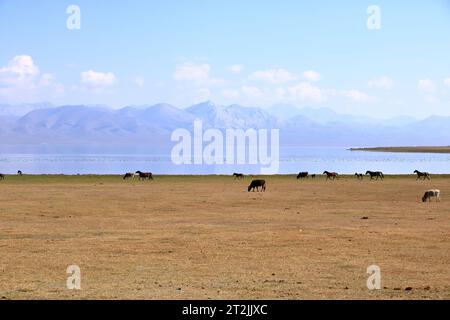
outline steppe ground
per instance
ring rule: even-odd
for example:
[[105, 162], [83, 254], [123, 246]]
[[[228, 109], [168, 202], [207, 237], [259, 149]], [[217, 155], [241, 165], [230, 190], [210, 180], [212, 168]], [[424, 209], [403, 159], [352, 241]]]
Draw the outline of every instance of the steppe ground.
[[[434, 176], [431, 181], [416, 181], [415, 176], [387, 176], [384, 181], [359, 181], [349, 175], [337, 181], [326, 181], [323, 176], [299, 182], [294, 176], [266, 176], [267, 188], [265, 193], [247, 192], [250, 176], [241, 181], [226, 176], [155, 176], [155, 181], [123, 181], [120, 176], [8, 176], [0, 184], [0, 299], [242, 299], [450, 299], [450, 176]], [[81, 290], [67, 290], [66, 285], [66, 267], [77, 264], [81, 269]], [[369, 265], [378, 265], [381, 270], [381, 290], [368, 290], [366, 284]], [[441, 202], [422, 203], [419, 198], [428, 188], [440, 188], [442, 195]]]

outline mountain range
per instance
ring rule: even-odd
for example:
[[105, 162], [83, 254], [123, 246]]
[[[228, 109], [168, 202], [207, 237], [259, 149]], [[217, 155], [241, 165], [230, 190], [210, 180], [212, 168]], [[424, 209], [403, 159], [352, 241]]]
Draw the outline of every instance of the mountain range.
[[120, 109], [114, 109], [104, 106], [69, 105], [63, 106], [53, 106], [47, 103], [13, 106], [0, 104], [0, 144], [109, 144], [172, 145], [170, 135], [173, 130], [180, 128], [191, 130], [195, 119], [202, 119], [204, 128], [232, 129], [280, 129], [280, 145], [285, 146], [388, 146], [411, 145], [450, 145], [450, 117], [440, 116], [432, 116], [421, 121], [407, 116], [381, 120], [365, 116], [357, 116], [337, 113], [328, 108], [299, 108], [288, 105], [279, 105], [266, 109], [255, 107], [246, 107], [235, 104], [227, 106], [218, 105], [209, 101], [181, 109], [165, 103], [140, 106], [127, 106]]

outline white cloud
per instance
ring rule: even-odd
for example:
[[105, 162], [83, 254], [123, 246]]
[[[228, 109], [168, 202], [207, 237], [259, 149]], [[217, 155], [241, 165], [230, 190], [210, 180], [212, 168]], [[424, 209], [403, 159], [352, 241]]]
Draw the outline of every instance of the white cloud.
[[132, 80], [132, 82], [136, 85], [141, 88], [145, 86], [145, 79], [142, 77], [134, 77]]
[[308, 71], [304, 71], [303, 74], [304, 78], [309, 81], [313, 81], [315, 82], [320, 80], [321, 78], [321, 74], [316, 71], [312, 70], [306, 70]]
[[206, 101], [210, 99], [211, 95], [211, 91], [207, 88], [201, 88], [197, 90], [194, 97], [194, 103], [196, 103]]
[[391, 89], [394, 84], [393, 80], [386, 76], [381, 76], [381, 77], [370, 80], [369, 80], [368, 85], [370, 88], [374, 88]]
[[275, 92], [277, 99], [282, 99], [284, 98], [286, 94], [286, 90], [284, 88], [280, 87], [275, 89]]
[[435, 104], [439, 102], [439, 100], [436, 96], [432, 95], [428, 95], [428, 94], [424, 96], [424, 100], [428, 103], [431, 104]]
[[373, 100], [372, 98], [365, 93], [355, 89], [352, 89], [348, 90], [343, 90], [339, 92], [340, 94], [341, 95], [350, 99], [357, 102], [368, 102]]
[[221, 91], [221, 95], [226, 98], [231, 99], [237, 99], [239, 96], [239, 91], [234, 89], [225, 89]]
[[430, 93], [435, 91], [436, 89], [436, 87], [433, 81], [429, 79], [423, 79], [418, 81], [418, 88], [420, 92], [425, 93]]
[[428, 79], [422, 79], [418, 81], [418, 85], [417, 86], [420, 93], [422, 94], [425, 101], [426, 102], [430, 104], [434, 104], [440, 101], [439, 100], [435, 95], [434, 95], [436, 91], [436, 85], [432, 80], [427, 78]]
[[247, 96], [253, 98], [261, 98], [264, 94], [262, 90], [254, 86], [242, 86], [241, 89], [242, 93]]
[[189, 81], [193, 82], [197, 84], [209, 85], [213, 85], [218, 84], [223, 82], [223, 79], [215, 78], [210, 75], [210, 71], [211, 69], [210, 65], [205, 63], [201, 64], [197, 64], [192, 62], [185, 62], [185, 63], [177, 65], [173, 77], [177, 81]]
[[105, 72], [107, 73], [92, 71], [94, 70], [90, 70], [82, 72], [81, 73], [80, 75], [81, 79], [81, 83], [86, 86], [93, 89], [102, 89], [106, 87], [112, 86], [116, 83], [117, 79], [115, 75], [111, 72]]
[[243, 66], [239, 64], [234, 64], [236, 65], [232, 65], [228, 67], [228, 70], [233, 73], [237, 74], [241, 73], [242, 69], [243, 71]]
[[179, 65], [178, 65], [173, 76], [175, 80], [182, 81], [204, 81], [209, 78], [210, 66], [207, 64], [196, 64], [189, 62]]
[[284, 69], [280, 68], [274, 68], [276, 69], [272, 69], [257, 71], [251, 74], [249, 77], [250, 80], [265, 81], [273, 84], [277, 84], [286, 83], [297, 79], [297, 76]]
[[38, 77], [40, 72], [38, 67], [34, 63], [32, 57], [27, 55], [19, 55], [10, 60], [5, 67], [0, 68], [0, 87], [5, 88], [11, 88], [21, 86], [35, 86], [35, 82]]
[[[308, 82], [302, 82], [290, 87], [286, 91], [290, 96], [293, 99], [297, 101], [309, 101], [318, 103], [326, 100], [326, 95], [324, 91], [318, 87], [312, 85]], [[284, 90], [278, 87], [277, 92], [279, 94], [285, 94]]]
[[450, 87], [450, 77], [445, 79], [444, 78], [444, 82], [445, 86]]
[[64, 90], [64, 87], [60, 84], [55, 82], [54, 76], [48, 73], [41, 73], [38, 66], [34, 62], [31, 56], [27, 55], [18, 55], [9, 61], [4, 67], [0, 67], [0, 95], [4, 96], [4, 98], [13, 101], [17, 101], [21, 102], [36, 99], [47, 99], [49, 95], [61, 94]]

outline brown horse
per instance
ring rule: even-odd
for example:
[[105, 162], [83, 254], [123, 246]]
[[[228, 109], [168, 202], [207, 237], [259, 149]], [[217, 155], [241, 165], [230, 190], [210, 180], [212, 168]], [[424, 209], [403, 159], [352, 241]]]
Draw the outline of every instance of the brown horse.
[[144, 180], [148, 179], [149, 180], [153, 180], [153, 176], [151, 172], [146, 172], [136, 171], [137, 174], [139, 174], [139, 180]]
[[338, 173], [334, 172], [324, 171], [323, 174], [326, 174], [327, 177], [326, 180], [331, 179], [333, 180], [338, 179]]
[[301, 179], [308, 178], [308, 174], [310, 173], [306, 172], [299, 172], [297, 176], [297, 179]]
[[250, 190], [253, 190], [254, 193], [255, 187], [258, 193], [259, 191], [259, 187], [261, 187], [261, 191], [264, 191], [264, 193], [266, 188], [266, 184], [265, 180], [253, 180], [249, 186], [248, 188], [248, 192], [250, 192]]
[[5, 179], [5, 175], [4, 174], [0, 174], [0, 180], [4, 180]]
[[428, 172], [421, 172], [417, 170], [416, 170], [413, 172], [417, 174], [417, 178], [416, 180], [422, 179], [424, 180], [426, 179], [431, 180], [430, 175]]

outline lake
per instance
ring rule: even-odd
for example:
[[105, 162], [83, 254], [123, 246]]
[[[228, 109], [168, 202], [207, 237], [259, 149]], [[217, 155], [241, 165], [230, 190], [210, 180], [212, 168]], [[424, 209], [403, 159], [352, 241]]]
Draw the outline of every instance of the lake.
[[[125, 172], [133, 172], [137, 170], [150, 171], [156, 174], [230, 174], [234, 172], [241, 172], [255, 174], [260, 173], [260, 165], [176, 165], [171, 161], [170, 150], [156, 150], [148, 146], [67, 146], [25, 145], [0, 145], [0, 173], [13, 174], [19, 170], [29, 174], [121, 174]], [[303, 170], [312, 173], [321, 173], [325, 170], [351, 174], [368, 170], [381, 171], [390, 174], [410, 174], [416, 169], [433, 173], [450, 173], [450, 154], [404, 153], [393, 153], [358, 151], [349, 151], [347, 147], [281, 147], [280, 152], [279, 174], [293, 174]]]

